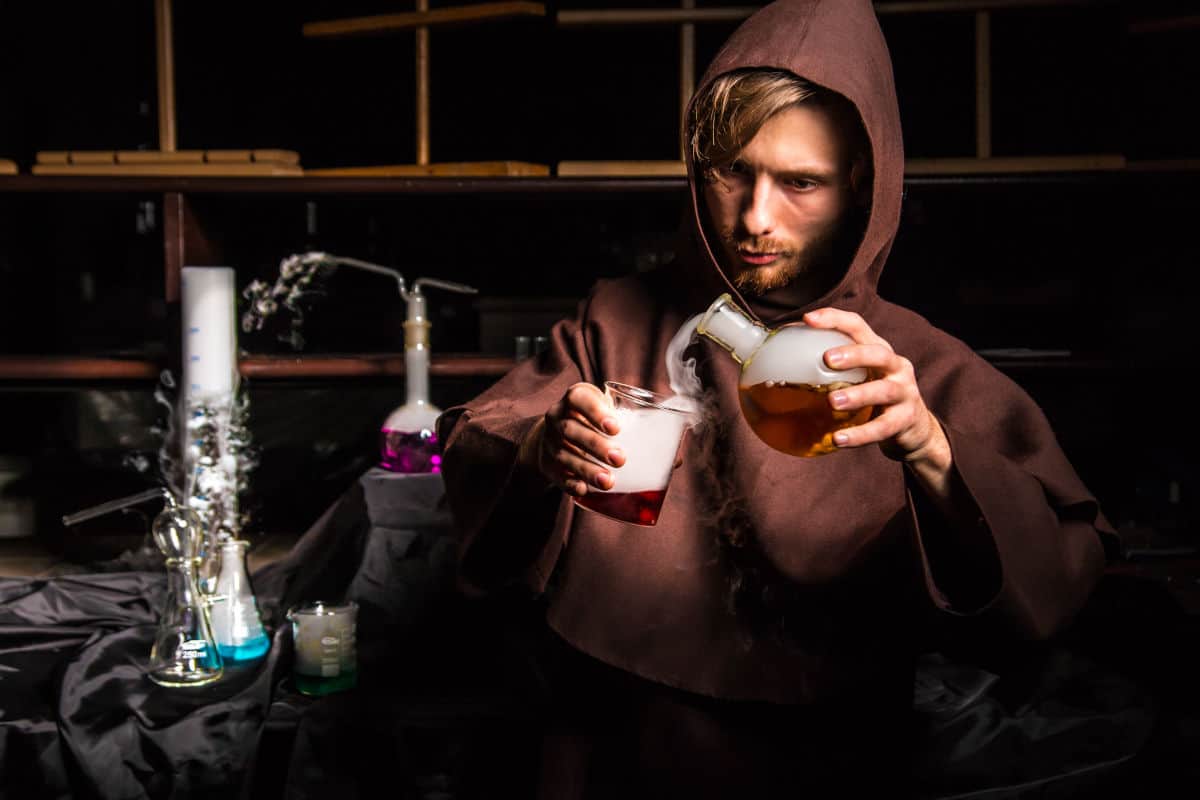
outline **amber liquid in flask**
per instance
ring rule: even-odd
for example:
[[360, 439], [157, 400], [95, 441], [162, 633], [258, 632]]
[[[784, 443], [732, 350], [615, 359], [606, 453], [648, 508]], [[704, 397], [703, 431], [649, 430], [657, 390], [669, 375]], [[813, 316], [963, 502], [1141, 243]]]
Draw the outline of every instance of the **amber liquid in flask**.
[[837, 449], [833, 441], [833, 434], [840, 429], [862, 424], [871, 418], [872, 407], [845, 411], [834, 409], [829, 403], [829, 393], [853, 384], [845, 382], [817, 385], [767, 381], [748, 386], [739, 386], [739, 398], [742, 411], [750, 427], [762, 441], [775, 449], [795, 456], [810, 457], [831, 453]]

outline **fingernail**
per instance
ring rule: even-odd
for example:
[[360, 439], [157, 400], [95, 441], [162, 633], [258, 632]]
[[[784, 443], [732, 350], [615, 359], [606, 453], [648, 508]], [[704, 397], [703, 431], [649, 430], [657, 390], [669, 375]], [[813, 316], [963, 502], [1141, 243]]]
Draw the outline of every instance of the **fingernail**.
[[829, 365], [835, 366], [844, 362], [847, 356], [843, 352], [837, 351], [831, 351], [826, 356], [826, 360]]
[[837, 391], [831, 394], [831, 402], [835, 407], [840, 408], [844, 406], [849, 401], [845, 392]]
[[606, 418], [601, 422], [603, 430], [610, 435], [614, 435], [619, 432], [619, 426], [614, 418]]
[[619, 460], [623, 459], [623, 452], [619, 449], [614, 449], [609, 451], [608, 456], [608, 461], [615, 466], [619, 466], [618, 461]]
[[834, 437], [833, 437], [835, 444], [840, 445], [845, 445], [849, 440], [849, 435], [843, 432], [834, 433]]
[[595, 477], [594, 482], [597, 487], [607, 490], [612, 487], [612, 479], [608, 472], [601, 472]]

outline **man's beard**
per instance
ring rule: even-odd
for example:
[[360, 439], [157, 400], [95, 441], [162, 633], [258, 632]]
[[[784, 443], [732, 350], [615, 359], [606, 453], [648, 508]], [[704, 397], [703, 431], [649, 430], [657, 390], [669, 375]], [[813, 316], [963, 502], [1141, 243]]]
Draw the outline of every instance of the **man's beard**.
[[[739, 237], [732, 231], [722, 232], [720, 237], [728, 256], [739, 270], [731, 278], [737, 290], [753, 296], [762, 296], [770, 292], [799, 283], [811, 289], [828, 279], [835, 271], [841, 227], [834, 223], [803, 245], [791, 242], [763, 237]], [[738, 249], [759, 253], [766, 252], [780, 253], [777, 262], [764, 266], [756, 267], [738, 263]]]

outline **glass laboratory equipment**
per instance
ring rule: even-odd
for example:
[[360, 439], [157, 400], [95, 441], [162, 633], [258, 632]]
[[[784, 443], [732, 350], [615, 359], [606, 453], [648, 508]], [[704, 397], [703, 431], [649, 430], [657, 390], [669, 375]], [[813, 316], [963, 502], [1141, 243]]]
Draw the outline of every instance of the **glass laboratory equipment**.
[[147, 675], [154, 683], [169, 687], [184, 687], [205, 685], [219, 679], [223, 672], [223, 664], [211, 624], [207, 598], [198, 587], [196, 570], [200, 560], [197, 555], [202, 525], [195, 511], [177, 503], [170, 492], [165, 492], [166, 506], [156, 517], [152, 526], [154, 540], [166, 558], [167, 580], [167, 595], [151, 651]]
[[152, 523], [151, 532], [154, 542], [164, 557], [167, 574], [167, 590], [164, 606], [160, 614], [146, 674], [151, 681], [167, 687], [184, 687], [205, 685], [219, 679], [223, 673], [223, 665], [212, 629], [207, 596], [200, 591], [197, 581], [198, 554], [204, 525], [195, 511], [177, 501], [173, 493], [165, 488], [156, 488], [104, 503], [63, 517], [63, 523], [68, 526], [154, 499], [165, 500], [165, 506]]
[[357, 660], [356, 637], [357, 604], [352, 601], [337, 603], [314, 601], [290, 609], [286, 616], [291, 623], [294, 648], [293, 676], [297, 690], [306, 695], [320, 696], [353, 688], [357, 681]]
[[431, 403], [429, 396], [430, 323], [427, 316], [426, 299], [420, 288], [426, 285], [461, 293], [472, 294], [478, 291], [470, 286], [427, 278], [419, 278], [408, 291], [401, 283], [401, 294], [408, 306], [405, 324], [405, 363], [406, 401], [391, 412], [382, 425], [380, 435], [380, 466], [389, 471], [403, 473], [440, 473], [440, 447], [436, 436], [435, 423], [442, 410]]
[[811, 457], [835, 452], [833, 437], [835, 431], [867, 422], [873, 413], [873, 407], [843, 411], [832, 408], [828, 396], [832, 391], [868, 380], [866, 369], [833, 370], [826, 365], [823, 353], [832, 348], [854, 343], [850, 337], [839, 331], [813, 328], [802, 323], [793, 323], [771, 329], [752, 319], [734, 304], [732, 296], [726, 292], [711, 304], [697, 325], [696, 333], [712, 340], [725, 349], [741, 366], [738, 391], [741, 410], [750, 427], [761, 440], [772, 448], [794, 456]]
[[213, 632], [223, 662], [230, 664], [250, 662], [260, 658], [270, 650], [270, 640], [263, 627], [257, 601], [252, 589], [246, 562], [248, 541], [230, 538], [221, 543], [219, 553], [219, 568], [210, 607]]

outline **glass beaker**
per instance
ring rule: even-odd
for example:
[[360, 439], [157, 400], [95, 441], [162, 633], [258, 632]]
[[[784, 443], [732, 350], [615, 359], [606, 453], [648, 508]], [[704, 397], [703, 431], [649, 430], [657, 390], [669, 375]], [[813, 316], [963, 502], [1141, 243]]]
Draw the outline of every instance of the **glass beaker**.
[[147, 678], [160, 685], [170, 687], [184, 687], [205, 685], [219, 679], [223, 673], [223, 665], [211, 625], [207, 599], [199, 590], [196, 578], [196, 567], [199, 560], [195, 554], [200, 537], [201, 523], [194, 511], [176, 503], [171, 493], [166, 493], [167, 506], [156, 517], [152, 526], [154, 540], [165, 557], [168, 583], [165, 605], [160, 617], [147, 669]]
[[337, 603], [315, 601], [295, 607], [288, 611], [287, 618], [291, 622], [294, 647], [293, 676], [297, 690], [306, 695], [321, 696], [352, 688], [356, 685], [357, 673], [356, 629], [357, 604], [352, 601]]
[[608, 380], [605, 384], [605, 393], [612, 403], [619, 432], [608, 438], [625, 453], [625, 464], [619, 468], [604, 464], [613, 478], [612, 488], [604, 490], [589, 485], [585, 496], [572, 498], [577, 505], [616, 520], [643, 526], [653, 526], [657, 523], [677, 457], [684, 432], [696, 419], [691, 411], [669, 406], [670, 398], [650, 390]]
[[232, 663], [253, 661], [263, 656], [270, 649], [270, 640], [263, 627], [259, 610], [246, 566], [248, 542], [240, 539], [230, 539], [221, 543], [219, 569], [210, 608], [213, 630], [219, 651], [224, 661]]

